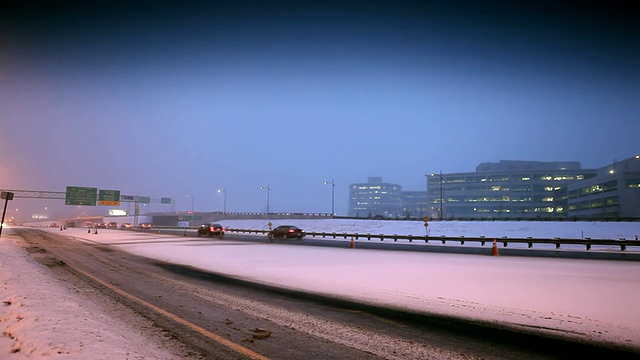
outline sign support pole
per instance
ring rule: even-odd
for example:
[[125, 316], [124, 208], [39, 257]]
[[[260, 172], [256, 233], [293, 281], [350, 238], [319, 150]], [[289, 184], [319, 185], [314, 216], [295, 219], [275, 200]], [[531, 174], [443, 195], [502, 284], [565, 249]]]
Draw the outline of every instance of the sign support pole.
[[13, 195], [15, 195], [11, 192], [2, 192], [1, 194], [1, 198], [6, 200], [5, 201], [2, 215], [2, 219], [0, 223], [0, 238], [1, 236], [4, 223], [5, 217], [8, 201], [13, 199]]

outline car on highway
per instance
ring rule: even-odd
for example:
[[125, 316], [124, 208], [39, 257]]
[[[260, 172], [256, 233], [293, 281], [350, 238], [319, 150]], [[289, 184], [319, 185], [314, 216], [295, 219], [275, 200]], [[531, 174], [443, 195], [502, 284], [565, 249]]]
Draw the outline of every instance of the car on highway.
[[206, 223], [208, 224], [204, 224], [199, 227], [197, 232], [198, 236], [219, 236], [221, 239], [224, 235], [225, 231], [224, 227], [220, 224], [216, 223]]
[[150, 223], [141, 223], [137, 226], [141, 229], [150, 229], [152, 226], [152, 224]]
[[285, 239], [290, 238], [295, 238], [302, 239], [305, 235], [304, 230], [301, 229], [295, 226], [289, 225], [282, 225], [278, 226], [269, 232], [268, 235], [269, 239], [272, 240], [276, 238], [281, 238]]
[[67, 227], [70, 228], [74, 228], [76, 227], [76, 223], [74, 221], [71, 221], [67, 222]]
[[128, 229], [133, 228], [133, 224], [131, 223], [122, 223], [120, 226], [121, 229]]
[[95, 228], [107, 228], [107, 224], [104, 222], [99, 222], [95, 224]]
[[107, 225], [108, 228], [118, 228], [118, 223], [116, 222], [109, 222]]
[[84, 223], [84, 227], [86, 228], [90, 228], [93, 227], [93, 223], [90, 221], [85, 221]]

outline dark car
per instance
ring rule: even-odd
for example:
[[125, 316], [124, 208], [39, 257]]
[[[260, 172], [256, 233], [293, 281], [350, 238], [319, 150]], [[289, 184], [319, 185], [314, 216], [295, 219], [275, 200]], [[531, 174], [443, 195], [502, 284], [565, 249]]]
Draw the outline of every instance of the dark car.
[[103, 222], [99, 222], [95, 224], [95, 228], [107, 228], [107, 224]]
[[152, 224], [150, 223], [141, 223], [138, 225], [139, 229], [150, 229], [152, 226]]
[[206, 223], [208, 224], [204, 224], [199, 227], [197, 232], [198, 236], [218, 236], [222, 238], [224, 235], [225, 230], [223, 226], [221, 224], [213, 223]]
[[108, 228], [118, 228], [118, 223], [116, 222], [109, 222], [107, 225]]
[[302, 239], [305, 235], [304, 231], [296, 226], [287, 225], [283, 225], [275, 228], [268, 233], [268, 237], [272, 240], [275, 238], [280, 237], [284, 239], [291, 238], [295, 238]]

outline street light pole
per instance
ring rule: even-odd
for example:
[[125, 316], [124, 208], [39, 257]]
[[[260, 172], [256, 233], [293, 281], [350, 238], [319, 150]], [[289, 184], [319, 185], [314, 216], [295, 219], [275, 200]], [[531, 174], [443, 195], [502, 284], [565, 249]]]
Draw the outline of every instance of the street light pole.
[[424, 211], [422, 215], [423, 216], [428, 216], [429, 214], [429, 175], [426, 175], [425, 173], [425, 179], [426, 183], [425, 184], [426, 186]]
[[[443, 212], [443, 179], [442, 172], [440, 169], [439, 176], [439, 182], [440, 200], [439, 219], [442, 220]], [[431, 173], [431, 176], [436, 176], [436, 174], [435, 173]]]
[[260, 186], [261, 189], [266, 189], [267, 191], [267, 214], [269, 214], [269, 201], [270, 193], [270, 189], [269, 185], [265, 186]]
[[191, 194], [190, 196], [188, 193], [187, 197], [191, 197], [192, 199], [192, 207], [191, 211], [194, 212], [194, 205], [195, 199], [195, 195]]
[[223, 213], [226, 214], [226, 198], [227, 192], [225, 187], [223, 190], [217, 189], [218, 193], [223, 193]]
[[324, 181], [324, 184], [327, 185], [329, 184], [332, 185], [332, 200], [331, 215], [334, 216], [335, 214], [335, 183], [333, 178], [331, 181], [332, 182], [326, 181]]
[[440, 220], [442, 220], [443, 212], [443, 180], [442, 173], [441, 169], [439, 174], [440, 182], [440, 217], [439, 215]]

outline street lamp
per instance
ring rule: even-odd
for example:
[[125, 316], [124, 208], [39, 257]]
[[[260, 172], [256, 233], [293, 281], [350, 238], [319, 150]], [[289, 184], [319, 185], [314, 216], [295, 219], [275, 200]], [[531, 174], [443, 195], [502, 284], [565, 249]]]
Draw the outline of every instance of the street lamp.
[[[443, 212], [443, 179], [442, 172], [440, 169], [439, 175], [439, 179], [440, 185], [439, 189], [440, 195], [440, 202], [439, 219], [442, 220]], [[435, 176], [437, 174], [433, 173], [432, 172], [431, 176]]]
[[191, 194], [190, 196], [188, 193], [187, 197], [191, 197], [192, 199], [192, 207], [191, 211], [194, 212], [194, 205], [195, 199], [195, 195]]
[[267, 191], [267, 214], [269, 214], [269, 201], [270, 193], [270, 189], [269, 185], [265, 186], [260, 186], [261, 189], [266, 189]]
[[331, 215], [334, 216], [335, 214], [335, 183], [333, 178], [330, 182], [328, 181], [324, 181], [324, 184], [327, 185], [329, 184], [332, 185], [332, 200]]
[[226, 214], [226, 199], [227, 193], [226, 188], [222, 190], [220, 189], [217, 190], [218, 193], [223, 193], [223, 213]]

